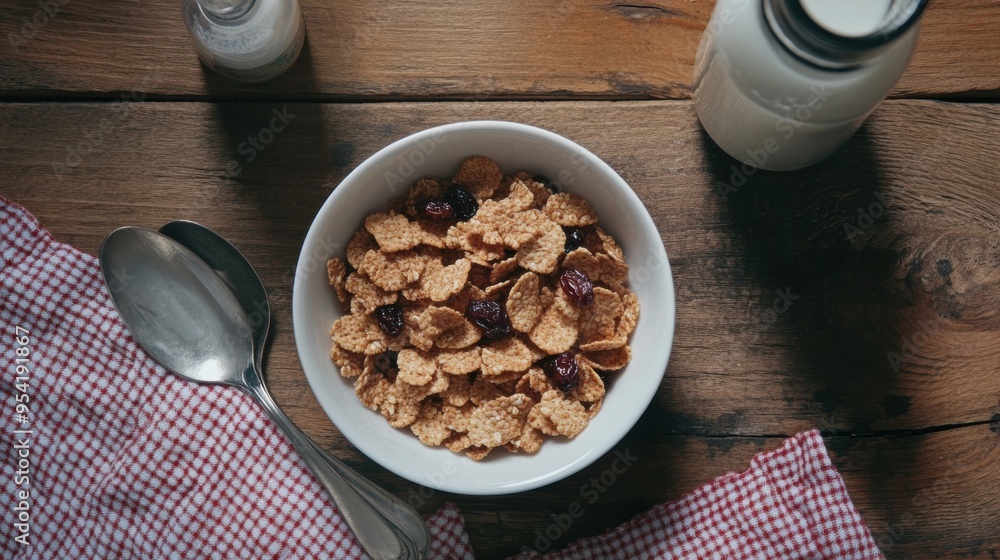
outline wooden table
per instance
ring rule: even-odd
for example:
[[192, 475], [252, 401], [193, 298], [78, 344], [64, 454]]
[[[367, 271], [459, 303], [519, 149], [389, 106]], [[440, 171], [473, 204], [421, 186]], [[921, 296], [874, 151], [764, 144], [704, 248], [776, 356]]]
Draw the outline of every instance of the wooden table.
[[[239, 87], [200, 67], [173, 2], [58, 1], [59, 13], [46, 17], [35, 1], [0, 1], [0, 161], [4, 173], [0, 193], [27, 207], [59, 238], [93, 254], [108, 231], [126, 224], [154, 227], [180, 217], [206, 223], [231, 239], [256, 264], [273, 295], [277, 332], [266, 368], [278, 402], [319, 443], [398, 495], [407, 499], [423, 490], [371, 463], [343, 438], [317, 405], [296, 358], [290, 318], [291, 279], [298, 248], [317, 209], [342, 178], [365, 158], [393, 140], [437, 124], [474, 119], [506, 119], [540, 126], [572, 138], [604, 159], [630, 183], [652, 213], [668, 249], [677, 289], [677, 330], [672, 358], [658, 395], [639, 423], [617, 447], [640, 458], [554, 545], [597, 533], [729, 471], [744, 469], [751, 456], [802, 430], [819, 427], [855, 502], [889, 558], [1000, 558], [1000, 190], [995, 169], [1000, 143], [1000, 76], [1000, 4], [990, 0], [935, 0], [926, 14], [916, 56], [892, 97], [845, 148], [815, 168], [793, 173], [757, 173], [733, 193], [717, 186], [730, 178], [730, 160], [700, 130], [689, 98], [695, 48], [713, 5], [707, 0], [654, 0], [641, 5], [606, 2], [302, 0], [309, 31], [306, 52], [289, 74], [267, 85]], [[582, 472], [542, 489], [514, 496], [468, 497], [423, 491], [422, 513], [451, 500], [461, 505], [478, 558], [500, 558], [536, 541], [536, 533], [577, 500], [582, 485], [611, 466], [613, 451]], [[267, 125], [274, 109], [295, 117], [251, 162], [237, 147]], [[781, 292], [792, 304], [775, 306]]]

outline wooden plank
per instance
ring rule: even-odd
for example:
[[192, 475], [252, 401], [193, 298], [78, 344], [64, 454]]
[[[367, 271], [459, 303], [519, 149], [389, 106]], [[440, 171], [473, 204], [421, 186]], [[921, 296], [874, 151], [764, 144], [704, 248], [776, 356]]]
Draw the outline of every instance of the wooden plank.
[[[507, 119], [535, 124], [568, 136], [601, 156], [633, 186], [658, 225], [672, 263], [678, 298], [677, 335], [666, 379], [638, 431], [653, 434], [748, 435], [786, 434], [816, 426], [830, 433], [879, 433], [982, 421], [1000, 412], [1000, 251], [995, 205], [1000, 194], [991, 157], [1000, 151], [1000, 106], [903, 101], [886, 103], [854, 140], [828, 161], [799, 173], [755, 173], [742, 184], [734, 163], [702, 134], [688, 102], [301, 105], [239, 104], [133, 104], [114, 112], [105, 104], [0, 105], [0, 151], [7, 174], [0, 192], [28, 207], [60, 238], [93, 254], [105, 234], [126, 223], [155, 227], [171, 219], [193, 219], [220, 230], [248, 254], [271, 290], [276, 315], [275, 344], [267, 364], [277, 397], [298, 421], [325, 435], [333, 429], [310, 396], [295, 355], [290, 316], [290, 290], [298, 248], [313, 216], [333, 187], [356, 165], [390, 141], [432, 125], [464, 119]], [[275, 109], [295, 118], [249, 163], [237, 146], [269, 123]]]
[[[176, 2], [149, 3], [51, 0], [63, 6], [49, 18], [36, 2], [0, 0], [0, 98], [63, 97], [116, 97], [123, 92], [145, 92], [156, 96], [213, 99], [401, 99], [600, 98], [604, 99], [689, 98], [695, 50], [715, 3], [708, 0], [657, 0], [636, 4], [566, 0], [555, 2], [468, 0], [462, 2], [367, 0], [301, 0], [308, 25], [308, 47], [299, 64], [284, 78], [261, 86], [238, 86], [218, 78], [200, 66], [180, 18]], [[908, 97], [995, 96], [1000, 89], [1000, 34], [993, 32], [1000, 24], [1000, 4], [987, 0], [941, 0], [932, 2], [926, 14], [917, 53], [894, 95]]]

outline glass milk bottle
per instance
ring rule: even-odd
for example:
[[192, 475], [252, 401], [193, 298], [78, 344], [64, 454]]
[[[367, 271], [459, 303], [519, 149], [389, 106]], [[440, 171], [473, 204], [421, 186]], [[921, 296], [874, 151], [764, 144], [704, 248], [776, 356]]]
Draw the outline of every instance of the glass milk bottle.
[[305, 26], [298, 0], [181, 0], [182, 16], [202, 61], [207, 66], [225, 77], [248, 83], [262, 82], [278, 76], [294, 63], [301, 51], [305, 35]]
[[696, 111], [704, 129], [721, 148], [743, 163], [767, 170], [794, 170], [819, 162], [846, 142], [895, 86], [907, 66], [917, 40], [918, 20], [928, 0], [718, 0], [697, 54], [693, 85]]

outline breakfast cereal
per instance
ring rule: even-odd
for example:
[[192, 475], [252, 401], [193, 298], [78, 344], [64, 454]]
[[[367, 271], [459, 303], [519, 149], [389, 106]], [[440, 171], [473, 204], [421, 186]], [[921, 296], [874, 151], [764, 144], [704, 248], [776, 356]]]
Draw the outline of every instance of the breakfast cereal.
[[600, 410], [610, 372], [625, 367], [632, 356], [627, 340], [639, 320], [639, 299], [627, 288], [628, 266], [620, 246], [598, 226], [598, 214], [584, 197], [555, 191], [548, 180], [522, 171], [506, 177], [492, 159], [476, 156], [466, 159], [452, 180], [420, 178], [404, 196], [391, 201], [386, 212], [371, 213], [347, 244], [345, 255], [331, 258], [327, 264], [329, 281], [346, 312], [331, 328], [331, 358], [345, 378], [353, 379], [355, 394], [365, 406], [382, 414], [394, 428], [408, 427], [425, 445], [442, 446], [478, 461], [500, 447], [512, 453], [537, 453], [547, 437], [576, 437]]

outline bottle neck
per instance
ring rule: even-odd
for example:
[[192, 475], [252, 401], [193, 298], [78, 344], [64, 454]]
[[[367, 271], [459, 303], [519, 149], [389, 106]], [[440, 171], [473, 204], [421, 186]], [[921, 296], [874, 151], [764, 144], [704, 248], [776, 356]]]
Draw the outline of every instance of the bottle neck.
[[812, 65], [829, 70], [848, 70], [876, 57], [890, 44], [916, 23], [929, 0], [890, 0], [883, 16], [863, 34], [849, 35], [842, 31], [830, 29], [829, 22], [820, 21], [805, 8], [803, 0], [762, 0], [765, 19], [773, 35], [784, 48], [794, 56]]
[[206, 16], [216, 22], [222, 24], [231, 23], [247, 15], [253, 8], [257, 0], [196, 0], [196, 1]]

